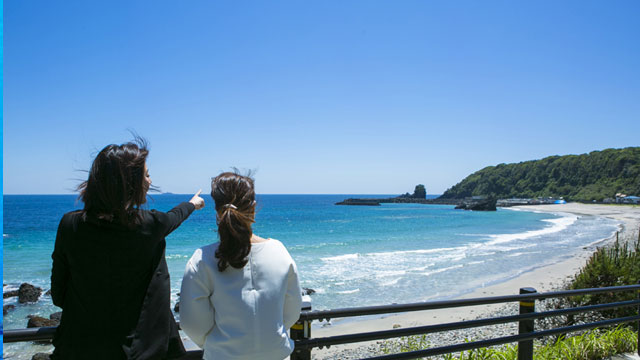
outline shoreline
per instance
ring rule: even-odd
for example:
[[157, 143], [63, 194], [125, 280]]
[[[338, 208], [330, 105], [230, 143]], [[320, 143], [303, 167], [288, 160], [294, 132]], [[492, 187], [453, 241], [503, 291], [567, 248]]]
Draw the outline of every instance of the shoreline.
[[[334, 336], [355, 333], [387, 330], [399, 327], [404, 328], [460, 321], [489, 316], [505, 308], [506, 304], [494, 304], [459, 308], [432, 310], [387, 315], [380, 318], [356, 320], [312, 328], [312, 338]], [[456, 298], [461, 299], [518, 294], [520, 287], [532, 287], [539, 292], [547, 292], [560, 288], [579, 271], [597, 248], [612, 244], [615, 240], [615, 235], [591, 245], [578, 249], [570, 258], [534, 269], [502, 282], [493, 284], [473, 290]], [[640, 206], [568, 203], [564, 204], [515, 206], [512, 209], [556, 213], [568, 213], [581, 216], [592, 216], [609, 218], [619, 222], [619, 237], [621, 242], [632, 241], [638, 238], [638, 230], [640, 226]], [[369, 352], [371, 347], [377, 347], [377, 341], [332, 346], [328, 349], [314, 349], [312, 355], [314, 359], [351, 358], [350, 353], [358, 353], [354, 358]], [[462, 336], [457, 342], [465, 341]]]

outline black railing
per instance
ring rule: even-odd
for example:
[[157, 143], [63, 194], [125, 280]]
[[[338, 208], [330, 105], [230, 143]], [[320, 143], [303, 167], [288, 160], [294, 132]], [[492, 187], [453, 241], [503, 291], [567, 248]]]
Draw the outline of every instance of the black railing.
[[[454, 300], [339, 309], [320, 311], [302, 310], [299, 321], [291, 328], [291, 336], [295, 343], [295, 350], [291, 356], [291, 360], [303, 360], [311, 358], [311, 350], [335, 345], [394, 338], [413, 335], [418, 335], [514, 322], [518, 322], [519, 326], [518, 334], [502, 337], [438, 347], [415, 351], [375, 357], [369, 359], [410, 359], [452, 353], [491, 346], [518, 342], [518, 360], [533, 360], [533, 339], [637, 321], [640, 329], [640, 284], [634, 285], [537, 293], [533, 288], [522, 288], [519, 295], [486, 297]], [[326, 320], [341, 318], [462, 307], [502, 303], [520, 302], [520, 314], [514, 315], [431, 325], [316, 338], [311, 338], [311, 321], [316, 320]], [[637, 291], [637, 300], [632, 300], [539, 312], [535, 312], [535, 300], [602, 293], [620, 292], [624, 291]], [[535, 331], [534, 320], [543, 318], [619, 308], [636, 306], [639, 312], [633, 316], [611, 319], [539, 331]], [[4, 342], [39, 341], [52, 339], [56, 327], [10, 330], [4, 330]], [[190, 351], [184, 359], [202, 358], [202, 350]], [[640, 334], [638, 340], [638, 353], [640, 356]]]
[[[375, 357], [368, 359], [412, 359], [458, 352], [492, 346], [518, 342], [518, 360], [533, 360], [533, 339], [583, 330], [637, 321], [640, 329], [640, 285], [635, 285], [560, 291], [543, 293], [537, 293], [533, 288], [520, 288], [520, 295], [487, 297], [442, 301], [436, 301], [397, 305], [391, 305], [302, 312], [297, 327], [292, 328], [292, 337], [296, 339], [296, 348], [290, 359], [295, 360], [311, 359], [311, 348], [322, 348], [334, 345], [395, 338], [413, 335], [418, 335], [514, 322], [519, 322], [519, 333], [515, 335], [408, 352]], [[422, 326], [317, 338], [310, 338], [310, 321], [350, 317], [462, 307], [503, 303], [520, 302], [520, 314], [516, 315]], [[638, 291], [637, 300], [633, 300], [541, 312], [535, 312], [535, 300], [624, 291]], [[548, 317], [627, 307], [638, 307], [638, 315], [539, 331], [534, 330], [534, 320]], [[640, 334], [638, 340], [638, 353], [640, 356]]]

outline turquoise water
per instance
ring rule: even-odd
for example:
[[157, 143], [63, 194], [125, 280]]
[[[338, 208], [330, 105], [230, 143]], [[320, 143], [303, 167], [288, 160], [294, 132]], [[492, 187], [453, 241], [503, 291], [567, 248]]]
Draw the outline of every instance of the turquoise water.
[[[617, 223], [607, 219], [561, 214], [562, 205], [558, 205], [558, 214], [540, 213], [500, 209], [496, 212], [473, 212], [458, 210], [446, 205], [386, 204], [379, 206], [337, 206], [333, 204], [351, 195], [263, 195], [258, 197], [258, 211], [254, 232], [262, 236], [279, 239], [285, 244], [298, 265], [303, 286], [317, 290], [312, 297], [313, 309], [321, 309], [399, 303], [451, 298], [485, 285], [506, 280], [531, 269], [569, 257], [579, 249], [607, 238], [617, 229]], [[62, 214], [81, 207], [74, 196], [32, 196], [4, 195], [4, 249], [3, 264], [5, 291], [15, 288], [22, 282], [28, 282], [48, 290], [52, 252], [57, 226]], [[172, 297], [175, 302], [185, 264], [195, 249], [217, 240], [215, 221], [210, 198], [205, 198], [208, 207], [195, 213], [177, 230], [167, 238], [167, 256], [172, 282]], [[18, 306], [3, 318], [4, 329], [26, 327], [26, 315], [35, 313], [46, 317], [57, 310], [46, 295], [38, 303]], [[147, 206], [166, 211], [179, 202], [188, 200], [190, 195], [163, 195], [154, 195]], [[15, 304], [14, 299], [5, 299], [4, 304]]]

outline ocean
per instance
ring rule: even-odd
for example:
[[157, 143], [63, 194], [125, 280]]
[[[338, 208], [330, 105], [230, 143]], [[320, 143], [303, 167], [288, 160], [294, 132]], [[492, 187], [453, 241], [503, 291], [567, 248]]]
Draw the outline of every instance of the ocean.
[[[478, 288], [515, 277], [522, 273], [570, 257], [583, 247], [595, 244], [611, 236], [618, 228], [618, 223], [609, 219], [563, 213], [561, 204], [556, 214], [500, 209], [495, 212], [476, 212], [456, 210], [450, 205], [384, 204], [380, 206], [336, 206], [335, 203], [349, 197], [365, 197], [360, 195], [259, 195], [254, 232], [263, 237], [274, 238], [283, 242], [298, 265], [302, 286], [316, 291], [311, 297], [313, 309], [329, 309], [454, 298]], [[59, 221], [63, 213], [83, 207], [75, 195], [4, 195], [3, 268], [3, 288], [6, 293], [26, 281], [47, 291], [50, 287], [51, 254]], [[210, 197], [204, 196], [206, 207], [196, 212], [167, 238], [166, 256], [171, 276], [173, 306], [177, 298], [184, 267], [194, 250], [217, 240], [214, 209]], [[3, 303], [17, 305], [3, 319], [3, 329], [25, 328], [28, 314], [46, 316], [60, 310], [52, 305], [50, 297], [43, 295], [36, 304], [18, 305], [16, 298], [4, 299]], [[151, 196], [145, 208], [166, 211], [182, 201], [187, 201], [192, 195], [160, 194]], [[14, 345], [5, 344], [5, 357], [16, 353]], [[390, 195], [367, 195], [366, 197], [386, 197]]]

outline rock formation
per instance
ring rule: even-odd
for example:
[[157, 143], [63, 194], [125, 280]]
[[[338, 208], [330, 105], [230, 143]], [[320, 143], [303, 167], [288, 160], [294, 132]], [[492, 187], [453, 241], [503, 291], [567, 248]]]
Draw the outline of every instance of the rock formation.
[[496, 211], [496, 199], [492, 197], [479, 197], [477, 198], [470, 198], [466, 199], [460, 204], [455, 207], [455, 209], [460, 209], [478, 211]]
[[18, 303], [37, 302], [42, 292], [42, 289], [27, 283], [22, 283], [18, 291]]
[[15, 305], [8, 304], [10, 305], [3, 305], [3, 315], [7, 315], [8, 311], [14, 309], [15, 307]]
[[46, 327], [57, 326], [59, 323], [59, 321], [51, 319], [47, 319], [43, 317], [34, 315], [29, 315], [28, 317], [29, 319], [27, 324], [27, 328], [33, 328]]

